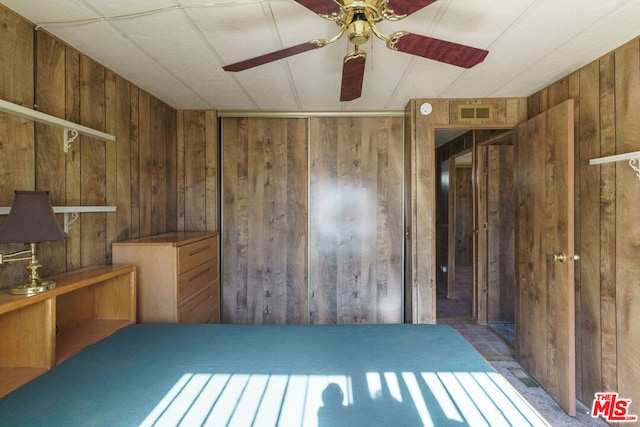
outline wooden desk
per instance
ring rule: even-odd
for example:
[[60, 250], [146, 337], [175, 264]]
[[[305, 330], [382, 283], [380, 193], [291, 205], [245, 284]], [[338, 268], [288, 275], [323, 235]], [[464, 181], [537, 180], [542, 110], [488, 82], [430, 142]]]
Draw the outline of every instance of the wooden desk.
[[118, 329], [136, 322], [136, 266], [98, 265], [65, 273], [47, 278], [57, 282], [54, 289], [31, 296], [10, 296], [6, 290], [0, 290], [0, 397], [36, 377], [84, 348], [111, 334]]

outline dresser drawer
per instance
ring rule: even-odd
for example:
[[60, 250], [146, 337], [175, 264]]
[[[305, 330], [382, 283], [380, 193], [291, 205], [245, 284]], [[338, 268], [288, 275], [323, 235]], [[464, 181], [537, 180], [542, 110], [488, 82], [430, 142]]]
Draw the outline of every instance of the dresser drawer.
[[217, 238], [209, 238], [192, 243], [178, 248], [178, 274], [183, 273], [204, 262], [211, 259], [216, 258], [217, 250]]
[[207, 313], [211, 311], [215, 306], [214, 286], [207, 286], [204, 290], [188, 301], [178, 309], [178, 321], [181, 323], [196, 323], [205, 317]]
[[203, 263], [183, 273], [178, 276], [178, 282], [177, 297], [178, 305], [182, 305], [186, 300], [212, 282], [218, 279], [218, 265], [217, 258], [214, 258]]

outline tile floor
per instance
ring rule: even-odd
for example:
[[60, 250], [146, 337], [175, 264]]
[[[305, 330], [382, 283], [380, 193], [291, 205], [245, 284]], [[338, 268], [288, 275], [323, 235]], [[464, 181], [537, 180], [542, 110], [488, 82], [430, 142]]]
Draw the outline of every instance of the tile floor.
[[458, 331], [468, 341], [489, 361], [509, 361], [515, 359], [513, 336], [504, 336], [500, 334], [492, 327], [485, 325], [478, 325], [472, 318], [472, 271], [471, 266], [457, 266], [456, 273], [455, 293], [451, 298], [438, 297], [436, 303], [437, 323], [448, 324]]
[[437, 313], [437, 323], [449, 325], [455, 329], [500, 373], [549, 421], [552, 427], [609, 426], [604, 420], [591, 418], [589, 411], [581, 402], [577, 402], [577, 417], [571, 417], [539, 386], [529, 387], [513, 374], [511, 368], [522, 368], [515, 359], [514, 342], [515, 332], [512, 327], [501, 335], [496, 329], [501, 329], [503, 325], [499, 325], [495, 329], [488, 325], [479, 325], [472, 319], [471, 302], [472, 288], [470, 268], [463, 268], [456, 271], [456, 295], [452, 298], [438, 298], [436, 303]]

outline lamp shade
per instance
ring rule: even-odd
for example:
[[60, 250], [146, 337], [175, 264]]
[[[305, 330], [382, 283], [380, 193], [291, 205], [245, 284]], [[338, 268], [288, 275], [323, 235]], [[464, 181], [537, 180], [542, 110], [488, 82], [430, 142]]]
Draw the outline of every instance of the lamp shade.
[[59, 226], [49, 199], [48, 191], [16, 191], [12, 207], [2, 229], [0, 229], [0, 243], [36, 243], [60, 240], [64, 240], [66, 236]]

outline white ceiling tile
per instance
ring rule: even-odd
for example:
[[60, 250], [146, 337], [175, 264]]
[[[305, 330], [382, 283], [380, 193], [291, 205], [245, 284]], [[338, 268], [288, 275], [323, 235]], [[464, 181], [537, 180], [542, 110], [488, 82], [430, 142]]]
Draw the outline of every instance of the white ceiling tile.
[[[50, 32], [176, 108], [344, 110], [349, 109], [401, 109], [411, 98], [432, 97], [454, 97], [527, 96], [639, 35], [640, 0], [440, 0], [398, 22], [382, 22], [377, 26], [385, 35], [401, 30], [490, 50], [485, 62], [469, 70], [388, 50], [383, 41], [374, 38], [362, 47], [368, 54], [361, 99], [346, 103], [339, 102], [343, 56], [352, 49], [345, 37], [332, 45], [241, 72], [229, 73], [222, 70], [224, 65], [316, 39], [333, 37], [339, 29], [335, 23], [317, 16], [292, 0], [28, 0], [0, 0], [3, 4], [35, 23], [68, 21], [68, 25], [44, 27]], [[108, 21], [77, 25], [72, 21], [105, 17]], [[138, 16], [122, 16], [149, 12]]]

